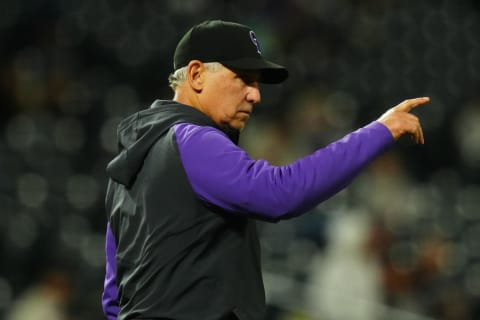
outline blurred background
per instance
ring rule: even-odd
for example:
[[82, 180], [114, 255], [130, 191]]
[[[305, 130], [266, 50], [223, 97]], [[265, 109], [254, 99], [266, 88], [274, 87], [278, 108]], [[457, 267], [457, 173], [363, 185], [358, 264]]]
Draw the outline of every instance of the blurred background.
[[186, 1], [42, 0], [1, 0], [0, 9], [0, 319], [65, 319], [69, 320], [102, 319], [100, 301], [104, 271], [104, 234], [106, 223], [103, 201], [106, 183], [105, 166], [115, 153], [115, 128], [122, 117], [149, 106], [156, 99], [173, 97], [166, 78], [172, 70], [172, 56], [177, 41], [190, 26], [210, 17], [234, 20], [251, 26], [255, 30], [265, 56], [288, 67], [291, 76], [283, 85], [262, 87], [262, 100], [240, 141], [254, 158], [264, 158], [277, 165], [285, 164], [331, 142], [379, 117], [385, 110], [409, 97], [431, 96], [431, 103], [414, 112], [422, 119], [426, 144], [418, 147], [403, 139], [359, 176], [350, 187], [302, 217], [274, 224], [260, 223], [269, 320], [480, 319], [480, 0], [379, 1], [327, 0]]

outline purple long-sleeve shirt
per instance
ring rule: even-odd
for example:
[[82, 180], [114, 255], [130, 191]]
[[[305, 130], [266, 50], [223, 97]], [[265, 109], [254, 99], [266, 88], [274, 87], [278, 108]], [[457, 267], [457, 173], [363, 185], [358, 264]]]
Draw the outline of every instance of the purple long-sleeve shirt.
[[313, 153], [288, 165], [275, 167], [264, 160], [253, 160], [247, 152], [230, 141], [224, 133], [211, 127], [194, 125], [187, 123], [178, 124], [174, 127], [179, 151], [186, 174], [194, 190], [200, 198], [225, 209], [237, 212], [246, 212], [256, 214], [274, 220], [280, 219], [285, 215], [302, 213], [328, 198], [346, 186], [360, 170], [393, 143], [393, 137], [387, 128], [379, 122], [372, 123]]
[[[233, 143], [226, 134], [213, 127], [184, 123], [173, 125], [179, 154], [187, 177], [195, 193], [203, 200], [237, 214], [244, 213], [275, 221], [289, 216], [303, 213], [330, 197], [348, 185], [361, 170], [380, 154], [393, 144], [394, 140], [389, 130], [382, 124], [376, 121], [305, 157], [285, 166], [274, 166], [263, 160], [254, 160], [244, 150]], [[116, 249], [115, 239], [108, 224], [107, 228], [106, 245], [107, 256], [106, 265], [106, 273], [102, 303], [105, 314], [109, 320], [116, 320], [118, 312], [115, 253]]]
[[109, 223], [107, 224], [106, 239], [106, 244], [105, 248], [106, 256], [106, 268], [104, 284], [104, 290], [102, 296], [102, 307], [105, 315], [108, 320], [116, 320], [118, 315], [119, 310], [118, 301], [118, 289], [116, 281], [116, 259], [115, 255], [116, 251], [116, 245], [114, 237]]

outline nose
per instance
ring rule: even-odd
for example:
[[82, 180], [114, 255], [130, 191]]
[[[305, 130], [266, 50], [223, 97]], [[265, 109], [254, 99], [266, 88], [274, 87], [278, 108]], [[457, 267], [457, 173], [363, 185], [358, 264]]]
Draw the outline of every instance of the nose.
[[252, 103], [253, 104], [259, 103], [261, 100], [260, 88], [258, 82], [252, 82], [252, 83], [248, 85], [248, 90], [246, 98], [248, 102]]

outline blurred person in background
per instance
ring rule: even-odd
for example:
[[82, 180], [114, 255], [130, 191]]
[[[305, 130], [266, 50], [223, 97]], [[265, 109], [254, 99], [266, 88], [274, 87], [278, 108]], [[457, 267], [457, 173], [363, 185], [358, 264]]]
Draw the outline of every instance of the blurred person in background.
[[347, 186], [357, 174], [405, 134], [411, 135], [416, 143], [424, 144], [423, 132], [418, 118], [409, 112], [414, 108], [428, 102], [430, 98], [419, 98], [407, 100], [390, 109], [378, 119], [337, 141], [285, 166], [274, 166], [263, 160], [255, 160], [237, 145], [239, 136], [257, 103], [261, 100], [259, 83], [281, 83], [289, 76], [286, 69], [265, 59], [256, 35], [247, 25], [213, 19], [192, 27], [182, 38], [174, 52], [174, 71], [169, 80], [174, 92], [174, 100], [157, 100], [148, 108], [132, 115], [121, 122], [118, 128], [119, 153], [108, 165], [109, 182], [106, 199], [108, 219], [106, 239], [106, 271], [102, 304], [107, 319], [263, 319], [266, 307], [256, 220], [277, 221], [301, 215]]
[[65, 320], [69, 319], [67, 310], [69, 301], [71, 296], [71, 280], [65, 272], [53, 270], [50, 270], [43, 275], [38, 282], [34, 284], [24, 292], [19, 297], [13, 304], [10, 311], [7, 316], [6, 320]]
[[344, 319], [367, 320], [384, 319], [381, 311], [382, 293], [381, 272], [381, 267], [369, 245], [371, 234], [371, 222], [367, 213], [360, 210], [353, 212], [343, 209], [337, 211], [329, 226], [328, 238], [329, 244], [324, 253], [316, 253], [311, 259], [309, 285], [307, 289], [306, 305], [311, 314], [315, 315], [315, 319]]

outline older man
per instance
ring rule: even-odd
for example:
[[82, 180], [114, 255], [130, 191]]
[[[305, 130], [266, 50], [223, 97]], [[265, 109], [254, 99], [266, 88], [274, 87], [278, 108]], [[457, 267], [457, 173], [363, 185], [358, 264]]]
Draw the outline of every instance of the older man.
[[264, 59], [256, 35], [248, 26], [217, 20], [203, 22], [189, 30], [180, 41], [174, 54], [174, 72], [169, 79], [175, 94], [173, 100], [156, 100], [151, 107], [125, 119], [118, 127], [119, 153], [108, 165], [107, 171], [110, 178], [106, 200], [108, 219], [106, 242], [107, 259], [103, 308], [108, 319], [236, 319], [251, 320], [264, 318], [265, 302], [260, 259], [260, 249], [255, 220], [277, 221], [302, 214], [347, 186], [360, 171], [404, 134], [411, 134], [416, 143], [423, 143], [423, 134], [418, 118], [408, 112], [413, 108], [427, 102], [429, 98], [407, 100], [388, 111], [376, 121], [313, 153], [286, 166], [273, 166], [264, 160], [254, 160], [237, 145], [238, 136], [252, 113], [252, 109], [261, 99], [259, 83], [280, 83], [288, 77], [287, 69]]

